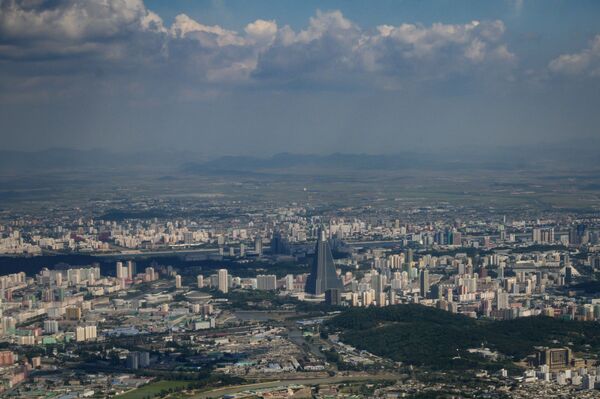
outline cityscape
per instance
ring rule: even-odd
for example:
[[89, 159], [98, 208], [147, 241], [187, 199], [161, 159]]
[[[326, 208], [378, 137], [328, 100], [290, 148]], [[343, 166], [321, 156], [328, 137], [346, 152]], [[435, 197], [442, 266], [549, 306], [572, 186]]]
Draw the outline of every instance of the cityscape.
[[[534, 1], [376, 2], [287, 3], [283, 10], [276, 0], [240, 1], [71, 0], [51, 1], [0, 0], [0, 295], [0, 397], [40, 399], [113, 398], [133, 399], [270, 398], [600, 398], [600, 139], [598, 125], [600, 52], [599, 3], [553, 0], [542, 10]], [[552, 25], [562, 14], [566, 28]]]

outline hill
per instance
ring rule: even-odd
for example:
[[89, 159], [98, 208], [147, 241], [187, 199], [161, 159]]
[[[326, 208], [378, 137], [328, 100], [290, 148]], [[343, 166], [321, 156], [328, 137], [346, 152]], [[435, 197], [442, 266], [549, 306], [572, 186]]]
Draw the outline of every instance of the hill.
[[[362, 350], [408, 364], [436, 369], [479, 368], [495, 369], [510, 366], [512, 361], [518, 361], [534, 353], [536, 346], [550, 346], [554, 347], [567, 346], [578, 352], [597, 352], [600, 348], [600, 323], [568, 321], [545, 317], [522, 318], [506, 321], [476, 320], [433, 308], [412, 304], [410, 305], [398, 305], [382, 308], [354, 308], [336, 316], [327, 323], [326, 329], [340, 332], [342, 341]], [[469, 348], [478, 348], [483, 345], [500, 354], [501, 358], [495, 361], [491, 361], [467, 352]]]

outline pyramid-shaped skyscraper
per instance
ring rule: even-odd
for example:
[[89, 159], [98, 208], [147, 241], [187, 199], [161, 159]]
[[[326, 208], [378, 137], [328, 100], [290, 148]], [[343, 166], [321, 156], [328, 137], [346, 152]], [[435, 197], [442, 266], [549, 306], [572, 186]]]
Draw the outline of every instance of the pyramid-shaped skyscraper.
[[337, 276], [330, 246], [325, 236], [325, 232], [322, 228], [319, 232], [318, 240], [316, 245], [315, 256], [310, 274], [307, 280], [305, 291], [310, 294], [315, 295], [322, 295], [329, 289], [337, 289], [342, 290], [343, 286], [342, 281]]

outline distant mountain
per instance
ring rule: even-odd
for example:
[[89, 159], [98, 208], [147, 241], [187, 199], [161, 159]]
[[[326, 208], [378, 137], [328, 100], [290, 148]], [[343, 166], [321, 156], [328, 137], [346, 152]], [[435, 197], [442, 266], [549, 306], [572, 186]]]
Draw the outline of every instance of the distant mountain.
[[537, 171], [568, 170], [595, 173], [600, 167], [600, 140], [591, 139], [586, 141], [580, 141], [522, 146], [511, 145], [480, 148], [461, 147], [457, 149], [424, 153], [407, 151], [392, 154], [336, 153], [326, 155], [283, 153], [263, 157], [249, 156], [224, 156], [211, 158], [189, 151], [168, 150], [112, 151], [101, 149], [82, 150], [59, 148], [31, 152], [0, 150], [0, 174], [31, 174], [53, 172], [73, 171], [90, 173], [156, 171], [172, 179], [177, 178], [178, 173], [191, 174], [271, 174], [284, 172], [319, 173], [327, 171], [429, 170], [450, 171], [473, 170], [479, 169], [504, 171], [519, 170]]
[[337, 153], [325, 155], [281, 153], [267, 158], [263, 158], [243, 156], [226, 156], [202, 163], [188, 163], [183, 166], [183, 171], [189, 173], [205, 173], [218, 172], [223, 173], [240, 172], [244, 173], [255, 172], [264, 172], [290, 169], [323, 170], [392, 170], [415, 169], [427, 169], [431, 170], [453, 168], [451, 169], [471, 168], [475, 166], [490, 169], [506, 169], [514, 168], [516, 164], [510, 164], [484, 159], [467, 159], [455, 157], [451, 154], [441, 155], [413, 153], [404, 153], [379, 155], [361, 154], [347, 154]]
[[169, 165], [172, 169], [177, 169], [182, 163], [201, 160], [199, 156], [190, 152], [164, 150], [160, 151], [114, 152], [102, 149], [80, 150], [74, 149], [56, 148], [46, 150], [29, 152], [25, 151], [0, 151], [0, 171], [4, 173], [52, 172], [64, 170], [79, 171], [103, 171], [148, 168], [159, 169]]

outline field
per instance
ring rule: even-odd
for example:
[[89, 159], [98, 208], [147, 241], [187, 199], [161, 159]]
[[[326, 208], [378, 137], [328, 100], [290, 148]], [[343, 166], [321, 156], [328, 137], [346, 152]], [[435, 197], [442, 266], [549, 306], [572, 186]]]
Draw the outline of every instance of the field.
[[132, 391], [126, 393], [126, 394], [119, 396], [119, 398], [126, 399], [142, 399], [151, 398], [162, 391], [168, 391], [169, 389], [186, 388], [190, 382], [186, 381], [176, 381], [164, 380], [150, 383]]

